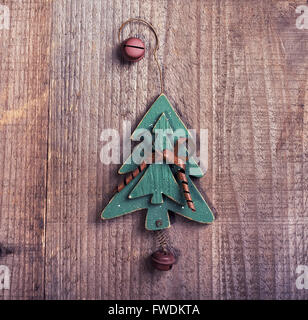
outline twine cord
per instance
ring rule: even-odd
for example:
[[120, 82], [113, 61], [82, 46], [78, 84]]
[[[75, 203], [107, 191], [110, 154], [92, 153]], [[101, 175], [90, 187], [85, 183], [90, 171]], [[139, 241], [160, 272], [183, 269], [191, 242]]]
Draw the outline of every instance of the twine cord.
[[158, 62], [157, 52], [159, 48], [159, 40], [158, 35], [155, 29], [152, 24], [151, 24], [145, 20], [138, 18], [131, 18], [124, 22], [120, 27], [118, 33], [118, 39], [121, 44], [121, 33], [125, 25], [131, 22], [139, 22], [144, 24], [148, 26], [154, 34], [155, 36], [156, 41], [156, 45], [153, 52], [154, 60], [156, 61], [157, 67], [159, 71], [160, 81], [161, 90], [161, 94], [162, 94], [164, 90], [163, 83], [162, 70], [159, 61]]

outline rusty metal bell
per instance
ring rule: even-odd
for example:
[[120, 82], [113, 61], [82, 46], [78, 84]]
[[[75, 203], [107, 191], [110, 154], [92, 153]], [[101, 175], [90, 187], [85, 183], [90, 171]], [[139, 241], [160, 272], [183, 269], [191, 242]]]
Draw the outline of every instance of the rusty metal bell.
[[142, 40], [141, 40], [137, 38], [130, 38], [123, 42], [121, 47], [122, 49], [122, 53], [125, 60], [132, 62], [136, 62], [140, 60], [144, 57], [145, 51], [145, 46]]
[[175, 255], [171, 252], [172, 251], [159, 249], [160, 250], [155, 251], [151, 256], [153, 266], [158, 270], [165, 271], [171, 270], [171, 269], [173, 265], [176, 261]]

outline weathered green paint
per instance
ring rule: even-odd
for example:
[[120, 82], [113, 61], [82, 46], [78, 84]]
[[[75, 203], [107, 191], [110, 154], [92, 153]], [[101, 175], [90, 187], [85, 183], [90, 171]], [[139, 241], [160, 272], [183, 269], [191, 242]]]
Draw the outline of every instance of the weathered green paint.
[[152, 195], [151, 202], [153, 204], [159, 204], [163, 203], [162, 193], [163, 194], [177, 202], [181, 204], [181, 192], [180, 187], [174, 177], [169, 165], [165, 164], [150, 164], [139, 182], [129, 195], [130, 199], [141, 197], [147, 195]]
[[[187, 206], [180, 182], [176, 179], [177, 166], [164, 163], [154, 163], [148, 165], [147, 169], [142, 172], [123, 189], [114, 196], [104, 210], [102, 214], [102, 219], [108, 219], [120, 216], [142, 209], [147, 209], [146, 224], [146, 229], [151, 230], [158, 230], [170, 227], [168, 211], [174, 212], [192, 220], [203, 223], [210, 223], [215, 219], [209, 207], [187, 174], [188, 183], [196, 211], [194, 212]], [[155, 102], [132, 135], [132, 139], [137, 129], [146, 129], [151, 130], [155, 134], [160, 129], [169, 129], [170, 133], [179, 128], [183, 129], [184, 137], [189, 137], [189, 133], [186, 128], [173, 109], [163, 93]], [[155, 135], [157, 139], [163, 139], [156, 142], [155, 146], [161, 151], [166, 148], [173, 149], [172, 143], [160, 135]], [[121, 173], [128, 172], [136, 168], [136, 165], [126, 163], [120, 169]], [[200, 168], [196, 165], [195, 168], [199, 168], [199, 173], [203, 175]], [[187, 164], [187, 168], [193, 164]]]
[[[141, 129], [146, 129], [152, 131], [155, 124], [158, 118], [163, 114], [169, 122], [171, 127], [174, 131], [178, 129], [182, 129], [183, 134], [181, 134], [176, 138], [183, 137], [191, 137], [190, 133], [173, 108], [165, 95], [161, 94], [156, 100], [147, 112], [135, 130], [132, 134], [131, 139], [134, 140], [139, 139], [137, 132]], [[187, 171], [191, 175], [199, 178], [203, 176], [204, 174], [203, 170], [201, 169], [193, 158], [191, 158], [189, 163], [187, 163]], [[135, 170], [138, 165], [134, 163], [132, 154], [124, 163], [120, 168], [118, 172], [120, 174], [125, 174]], [[140, 152], [138, 145], [134, 152]]]
[[[202, 196], [189, 177], [187, 177], [190, 190], [195, 206], [196, 210], [194, 213], [187, 205], [185, 199], [181, 192], [181, 201], [184, 205], [180, 205], [167, 197], [164, 197], [164, 203], [155, 205], [151, 204], [151, 196], [144, 196], [139, 198], [129, 199], [128, 196], [142, 177], [143, 173], [140, 173], [134, 180], [118, 193], [116, 193], [104, 210], [102, 214], [102, 219], [109, 219], [117, 217], [143, 209], [147, 209], [146, 224], [146, 229], [151, 230], [158, 230], [170, 227], [170, 223], [168, 214], [168, 210], [174, 212], [194, 221], [202, 223], [209, 223], [213, 222], [214, 218], [213, 214]], [[157, 225], [156, 221], [161, 221], [161, 225]]]
[[[152, 130], [155, 135], [155, 150], [159, 151], [163, 151], [165, 149], [173, 150], [174, 143], [172, 144], [168, 136], [173, 134], [173, 132], [172, 128], [169, 123], [169, 122], [164, 113], [162, 113]], [[161, 133], [165, 132], [164, 133], [164, 134]]]
[[[131, 193], [130, 192], [129, 198], [136, 198], [147, 195], [152, 195], [151, 202], [153, 204], [159, 204], [163, 203], [163, 199], [162, 194], [163, 194], [181, 204], [181, 192], [180, 187], [174, 177], [169, 165], [162, 163], [153, 163], [148, 166], [145, 173]], [[173, 146], [166, 134], [162, 134], [162, 132], [167, 133], [172, 135], [173, 131], [164, 113], [159, 118], [152, 130], [155, 135], [155, 150], [162, 151], [167, 148], [172, 151]]]

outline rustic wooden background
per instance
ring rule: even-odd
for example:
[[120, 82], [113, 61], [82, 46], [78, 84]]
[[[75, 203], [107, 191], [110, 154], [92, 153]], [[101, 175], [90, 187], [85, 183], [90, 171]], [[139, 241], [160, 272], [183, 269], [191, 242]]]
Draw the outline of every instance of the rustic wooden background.
[[[308, 227], [308, 30], [296, 30], [296, 7], [306, 1], [189, 0], [168, 1], [164, 0], [104, 0], [2, 0], [1, 3], [9, 6], [11, 14], [10, 30], [0, 30], [0, 265], [7, 265], [11, 271], [11, 289], [0, 291], [0, 299], [308, 299], [308, 290], [298, 290], [295, 285], [297, 265], [307, 265]], [[123, 36], [138, 35], [147, 43], [147, 56], [136, 65], [123, 64], [118, 57], [117, 31], [122, 22], [131, 17], [141, 17], [151, 21], [158, 31], [161, 44], [159, 59], [162, 64], [166, 94], [188, 127], [209, 129], [209, 166], [207, 174], [198, 184], [217, 210], [218, 218], [212, 225], [205, 227], [178, 217], [169, 234], [173, 245], [181, 252], [180, 260], [171, 273], [153, 272], [146, 257], [156, 248], [152, 235], [144, 229], [144, 213], [133, 214], [110, 221], [100, 221], [100, 212], [108, 201], [119, 178], [117, 174], [118, 165], [103, 165], [99, 158], [101, 147], [100, 134], [104, 128], [120, 128], [123, 120], [131, 120], [134, 128], [159, 92], [158, 72], [150, 53], [155, 43], [154, 37], [145, 26], [133, 24], [125, 28]]]

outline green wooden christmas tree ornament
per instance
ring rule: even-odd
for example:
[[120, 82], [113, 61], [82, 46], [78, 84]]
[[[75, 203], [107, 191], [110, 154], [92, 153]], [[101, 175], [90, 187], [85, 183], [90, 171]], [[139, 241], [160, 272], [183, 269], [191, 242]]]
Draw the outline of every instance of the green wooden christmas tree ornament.
[[[124, 181], [117, 187], [117, 191], [103, 211], [101, 216], [103, 220], [119, 217], [137, 211], [146, 211], [145, 228], [149, 230], [159, 232], [160, 248], [151, 256], [155, 267], [160, 270], [169, 270], [175, 261], [174, 254], [166, 242], [166, 236], [160, 231], [170, 227], [169, 213], [172, 212], [197, 222], [205, 224], [213, 222], [214, 216], [208, 205], [192, 181], [190, 177], [201, 178], [204, 174], [194, 158], [188, 154], [185, 142], [191, 139], [190, 133], [176, 112], [163, 92], [161, 68], [158, 63], [156, 53], [158, 46], [157, 34], [152, 25], [141, 19], [130, 19], [121, 26], [119, 34], [126, 23], [137, 21], [147, 24], [155, 34], [157, 42], [154, 54], [160, 73], [161, 87], [162, 92], [147, 112], [133, 133], [130, 139], [140, 141], [140, 142], [129, 157], [120, 168], [118, 173], [125, 175]], [[144, 138], [142, 142], [140, 140], [141, 134]]]
[[[215, 219], [211, 210], [189, 177], [188, 173], [190, 165], [187, 165], [186, 175], [191, 196], [196, 209], [194, 212], [189, 208], [185, 200], [182, 186], [176, 175], [177, 165], [164, 163], [151, 163], [120, 191], [111, 200], [102, 213], [102, 219], [108, 219], [116, 217], [142, 209], [147, 209], [146, 225], [146, 229], [151, 230], [158, 230], [170, 227], [170, 223], [167, 211], [171, 211], [182, 215], [192, 220], [202, 223], [210, 223]], [[188, 131], [174, 110], [164, 94], [161, 94], [148, 111], [132, 135], [132, 140], [137, 129], [150, 129], [153, 135], [154, 146], [156, 146], [158, 151], [162, 151], [166, 149], [173, 150], [174, 147], [168, 138], [168, 134], [172, 134], [178, 128], [184, 129], [185, 137], [190, 136]], [[119, 170], [122, 173], [130, 172], [137, 169], [140, 164], [129, 164], [127, 160]], [[166, 130], [166, 135], [154, 135], [159, 130]], [[200, 169], [200, 175], [204, 174], [195, 161], [191, 166]], [[131, 156], [129, 161], [133, 162], [133, 156]]]

